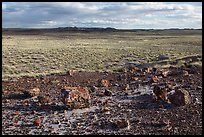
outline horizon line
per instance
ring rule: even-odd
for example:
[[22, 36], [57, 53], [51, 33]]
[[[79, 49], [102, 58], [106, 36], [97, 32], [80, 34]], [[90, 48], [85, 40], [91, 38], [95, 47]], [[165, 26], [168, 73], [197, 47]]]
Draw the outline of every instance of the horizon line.
[[39, 27], [2, 27], [2, 29], [64, 29], [69, 28], [84, 29], [82, 28], [87, 29], [108, 29], [123, 30], [158, 30], [173, 29], [182, 29], [180, 30], [185, 29], [203, 29], [201, 28], [175, 28], [177, 27], [173, 28], [122, 28], [106, 27], [79, 27], [73, 26], [75, 27], [47, 27], [43, 28]]

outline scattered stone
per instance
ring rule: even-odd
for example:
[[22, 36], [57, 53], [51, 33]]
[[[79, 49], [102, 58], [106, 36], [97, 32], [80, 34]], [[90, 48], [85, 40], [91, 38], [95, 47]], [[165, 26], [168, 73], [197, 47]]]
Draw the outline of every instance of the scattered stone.
[[164, 55], [159, 55], [158, 60], [164, 60], [169, 59], [169, 57]]
[[102, 79], [99, 83], [100, 86], [103, 87], [109, 87], [110, 86], [110, 82], [108, 80], [104, 79]]
[[170, 126], [166, 126], [163, 130], [163, 131], [170, 132], [172, 128], [172, 126], [168, 125]]
[[140, 73], [141, 71], [141, 69], [137, 67], [132, 67], [130, 71], [132, 73]]
[[112, 96], [112, 94], [113, 94], [111, 90], [105, 89], [104, 95], [107, 96]]
[[76, 108], [76, 109], [80, 108], [89, 107], [90, 103], [90, 97], [89, 92], [87, 88], [78, 86], [79, 87], [66, 87], [62, 89], [61, 88], [62, 98], [62, 102], [67, 106], [73, 109]]
[[34, 88], [29, 90], [23, 91], [23, 92], [26, 97], [34, 97], [39, 95], [40, 93], [40, 89], [38, 88]]
[[168, 96], [170, 97], [168, 97], [171, 103], [177, 106], [183, 106], [191, 103], [191, 97], [188, 91], [183, 89], [176, 89], [174, 93], [170, 95]]
[[123, 128], [131, 126], [130, 125], [130, 124], [129, 120], [125, 119], [114, 119], [110, 121], [112, 123], [113, 127], [119, 128]]
[[162, 73], [161, 73], [163, 78], [166, 78], [168, 76], [169, 72], [170, 71], [162, 71]]
[[3, 90], [2, 93], [3, 94], [7, 94], [9, 92], [7, 90]]
[[102, 107], [101, 110], [101, 112], [106, 112], [111, 110], [111, 108], [109, 107]]
[[16, 112], [12, 113], [12, 115], [19, 115], [21, 113], [18, 111], [14, 111]]
[[188, 71], [183, 70], [182, 73], [184, 76], [189, 76], [189, 75]]
[[172, 70], [168, 72], [168, 76], [174, 76], [182, 74], [182, 72], [176, 69], [177, 70]]
[[41, 123], [42, 122], [40, 118], [36, 118], [33, 123], [35, 126], [39, 126]]
[[196, 90], [202, 90], [202, 87], [201, 86], [197, 86]]
[[74, 76], [76, 74], [77, 70], [70, 70], [66, 73], [70, 76]]
[[153, 73], [155, 74], [157, 72], [157, 68], [153, 67], [152, 70]]
[[51, 100], [49, 96], [44, 96], [40, 95], [42, 96], [38, 96], [38, 102], [43, 105], [46, 104], [50, 104], [51, 102]]
[[164, 109], [164, 105], [160, 104], [162, 105], [159, 105], [160, 110], [161, 109]]
[[91, 92], [96, 92], [98, 89], [96, 86], [89, 86]]
[[132, 77], [132, 80], [136, 81], [140, 78], [137, 77]]
[[129, 84], [125, 84], [125, 86], [124, 90], [126, 91], [130, 89], [130, 88]]
[[165, 119], [160, 122], [165, 126], [171, 125], [169, 124], [171, 123], [169, 119]]
[[159, 81], [158, 77], [156, 76], [152, 76], [150, 82], [151, 82], [155, 83]]
[[162, 100], [163, 101], [167, 101], [167, 89], [164, 87], [158, 86], [160, 85], [155, 85], [153, 89], [153, 93], [156, 95], [156, 99], [157, 101]]
[[37, 113], [34, 109], [31, 113], [33, 115], [35, 115]]

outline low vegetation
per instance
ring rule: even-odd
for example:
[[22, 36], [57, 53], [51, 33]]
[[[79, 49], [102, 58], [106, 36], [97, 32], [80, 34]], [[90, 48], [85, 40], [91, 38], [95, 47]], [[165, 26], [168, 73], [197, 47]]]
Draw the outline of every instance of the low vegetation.
[[[29, 76], [44, 75], [44, 74], [65, 72], [71, 69], [91, 71], [105, 71], [116, 72], [122, 70], [127, 62], [132, 62], [137, 64], [157, 62], [159, 55], [164, 55], [170, 58], [166, 60], [172, 61], [186, 56], [195, 55], [202, 55], [202, 33], [192, 33], [187, 32], [177, 33], [173, 33], [169, 31], [159, 32], [137, 31], [135, 32], [89, 32], [85, 33], [79, 32], [46, 33], [38, 34], [26, 34], [28, 35], [20, 34], [19, 35], [13, 34], [3, 33], [2, 40], [2, 53], [3, 69], [2, 67], [3, 78], [10, 77], [15, 77], [28, 75]], [[200, 62], [196, 63], [200, 65]]]

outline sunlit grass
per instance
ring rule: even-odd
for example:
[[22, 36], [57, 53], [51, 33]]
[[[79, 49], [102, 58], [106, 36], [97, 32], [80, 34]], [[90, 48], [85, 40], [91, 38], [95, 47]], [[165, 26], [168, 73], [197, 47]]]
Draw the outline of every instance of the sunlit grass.
[[165, 55], [169, 56], [169, 60], [175, 60], [175, 59], [191, 55], [202, 55], [202, 36], [198, 35], [184, 35], [186, 36], [178, 35], [179, 36], [171, 35], [137, 35], [133, 33], [128, 33], [122, 32], [118, 33], [112, 32], [114, 33], [90, 33], [84, 34], [80, 33], [66, 34], [54, 34], [39, 36], [41, 35], [3, 35], [2, 44], [2, 69], [3, 77], [30, 75], [34, 76], [36, 75], [54, 73], [65, 72], [70, 69], [93, 71], [115, 71], [123, 69], [125, 62], [146, 63], [152, 63], [158, 61], [158, 55]]

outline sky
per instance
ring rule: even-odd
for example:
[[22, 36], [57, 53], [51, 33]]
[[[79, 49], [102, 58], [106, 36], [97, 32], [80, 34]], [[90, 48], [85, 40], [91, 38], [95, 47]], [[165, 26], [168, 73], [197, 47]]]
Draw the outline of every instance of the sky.
[[191, 28], [198, 29], [202, 28], [202, 2], [2, 2], [2, 28], [46, 28], [69, 27], [101, 27], [105, 28], [108, 27], [112, 27], [118, 29], [154, 29], [183, 28]]

